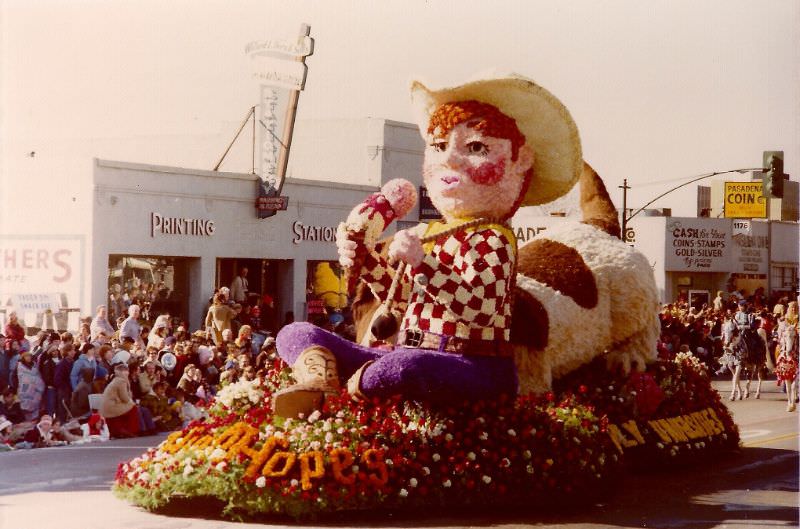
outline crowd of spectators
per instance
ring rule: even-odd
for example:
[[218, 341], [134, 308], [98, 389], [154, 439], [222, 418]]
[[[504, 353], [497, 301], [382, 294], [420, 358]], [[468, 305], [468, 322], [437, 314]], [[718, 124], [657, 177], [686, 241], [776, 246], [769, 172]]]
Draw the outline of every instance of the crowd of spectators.
[[685, 300], [679, 300], [674, 303], [664, 305], [659, 315], [661, 333], [658, 343], [659, 358], [672, 359], [678, 352], [691, 352], [709, 367], [710, 374], [722, 375], [727, 369], [726, 348], [742, 329], [747, 328], [756, 332], [764, 341], [767, 352], [765, 363], [768, 369], [773, 370], [781, 331], [786, 324], [797, 325], [797, 302], [782, 298], [771, 304], [767, 302], [762, 289], [758, 289], [752, 296], [736, 291], [727, 293], [720, 291], [710, 303], [692, 306]]
[[274, 337], [254, 332], [250, 313], [231, 301], [227, 287], [216, 292], [203, 328], [190, 333], [187, 324], [165, 313], [158, 314], [153, 321], [144, 320], [140, 307], [133, 302], [124, 307], [127, 317], [109, 321], [107, 305], [97, 307], [95, 315], [81, 321], [77, 333], [44, 331], [28, 338], [15, 312], [10, 312], [0, 343], [3, 349], [0, 355], [0, 446], [42, 446], [95, 438], [122, 438], [175, 430], [204, 415], [204, 407], [220, 387], [244, 379], [251, 380], [264, 375], [276, 358]]

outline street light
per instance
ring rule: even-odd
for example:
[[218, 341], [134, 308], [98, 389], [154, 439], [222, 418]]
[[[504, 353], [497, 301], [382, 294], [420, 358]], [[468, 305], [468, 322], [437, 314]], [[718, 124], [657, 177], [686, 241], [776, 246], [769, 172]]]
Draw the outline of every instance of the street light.
[[718, 171], [701, 175], [668, 190], [654, 198], [641, 207], [628, 217], [626, 208], [627, 202], [627, 190], [632, 188], [627, 185], [627, 179], [624, 180], [624, 185], [619, 187], [623, 189], [622, 235], [623, 240], [627, 242], [627, 233], [626, 231], [628, 222], [647, 207], [668, 194], [687, 185], [704, 179], [723, 174], [732, 173], [738, 173], [743, 174], [752, 171], [764, 171], [764, 168], [760, 167], [756, 168], [746, 168], [730, 170]]

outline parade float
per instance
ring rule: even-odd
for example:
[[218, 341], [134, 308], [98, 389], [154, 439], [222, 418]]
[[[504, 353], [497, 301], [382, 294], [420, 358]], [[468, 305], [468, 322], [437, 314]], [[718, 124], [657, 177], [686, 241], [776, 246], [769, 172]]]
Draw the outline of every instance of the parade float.
[[[216, 499], [230, 515], [278, 514], [303, 519], [345, 511], [422, 509], [443, 506], [572, 506], [609, 493], [626, 473], [676, 467], [714, 458], [740, 444], [737, 428], [696, 357], [680, 354], [668, 361], [656, 360], [658, 298], [651, 268], [641, 254], [620, 240], [617, 214], [599, 177], [582, 159], [577, 129], [566, 108], [549, 92], [519, 75], [484, 79], [441, 90], [430, 90], [420, 83], [412, 85], [412, 99], [426, 147], [423, 175], [428, 192], [444, 220], [395, 233], [390, 242], [377, 242], [388, 224], [409, 212], [416, 198], [412, 184], [393, 180], [354, 209], [337, 232], [337, 248], [355, 293], [352, 308], [359, 332], [355, 343], [307, 323], [290, 324], [277, 335], [278, 354], [268, 374], [261, 380], [236, 382], [221, 389], [209, 409], [210, 418], [189, 425], [140, 457], [119, 466], [114, 487], [117, 496], [149, 509], [160, 509], [176, 499]], [[546, 203], [566, 193], [580, 181], [582, 219], [519, 248], [507, 221], [519, 207]]]

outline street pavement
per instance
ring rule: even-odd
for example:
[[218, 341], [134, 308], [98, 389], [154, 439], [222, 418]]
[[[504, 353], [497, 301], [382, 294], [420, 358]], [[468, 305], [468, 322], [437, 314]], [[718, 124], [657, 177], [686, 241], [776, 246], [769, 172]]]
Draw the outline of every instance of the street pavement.
[[[594, 528], [732, 528], [799, 527], [798, 467], [798, 413], [786, 413], [786, 398], [771, 380], [763, 384], [761, 398], [727, 402], [730, 381], [718, 381], [713, 384], [724, 396], [741, 431], [743, 447], [740, 454], [726, 458], [721, 457], [697, 468], [671, 472], [631, 475], [604, 502], [570, 512], [512, 511], [466, 511], [362, 514], [327, 522], [328, 527], [409, 527]], [[118, 462], [133, 458], [163, 439], [162, 435], [97, 444], [0, 453], [0, 529], [116, 529], [182, 529], [287, 527], [286, 520], [262, 519], [247, 523], [232, 522], [220, 517], [213, 507], [194, 504], [178, 506], [165, 513], [151, 513], [116, 499], [109, 490]]]

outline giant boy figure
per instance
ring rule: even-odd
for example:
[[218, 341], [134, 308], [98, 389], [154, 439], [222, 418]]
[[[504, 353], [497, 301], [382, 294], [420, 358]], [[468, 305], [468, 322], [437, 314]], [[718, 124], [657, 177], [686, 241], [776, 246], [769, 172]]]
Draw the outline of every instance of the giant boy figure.
[[[407, 263], [394, 301], [403, 313], [396, 346], [389, 350], [355, 344], [305, 322], [285, 326], [277, 336], [278, 353], [292, 366], [300, 384], [275, 395], [275, 405], [278, 415], [291, 415], [308, 407], [307, 400], [319, 399], [321, 384], [336, 388], [338, 375], [348, 379], [348, 391], [356, 397], [387, 397], [399, 394], [408, 399], [455, 403], [517, 392], [517, 376], [510, 345], [510, 327], [517, 254], [516, 241], [508, 221], [520, 206], [546, 203], [566, 193], [581, 174], [582, 158], [577, 129], [567, 109], [551, 94], [528, 79], [515, 76], [474, 81], [452, 88], [431, 91], [418, 81], [412, 85], [412, 100], [426, 145], [423, 167], [424, 184], [444, 220], [398, 232], [389, 247], [388, 260], [373, 251], [369, 243], [340, 228], [337, 241], [341, 264], [358, 268], [358, 275], [381, 301], [387, 299], [397, 262]], [[373, 195], [353, 212], [381, 213], [386, 224], [394, 218], [391, 207], [405, 200], [401, 185], [392, 196]], [[424, 244], [420, 240], [439, 233], [443, 235]]]

